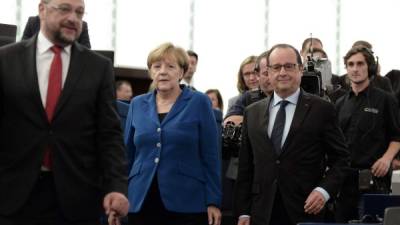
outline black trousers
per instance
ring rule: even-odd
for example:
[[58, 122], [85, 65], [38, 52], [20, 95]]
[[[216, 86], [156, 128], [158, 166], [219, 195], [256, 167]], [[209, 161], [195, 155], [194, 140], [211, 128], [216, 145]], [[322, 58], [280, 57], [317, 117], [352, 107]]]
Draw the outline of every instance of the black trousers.
[[208, 225], [208, 220], [206, 213], [184, 213], [172, 212], [167, 210], [162, 202], [159, 191], [158, 187], [157, 178], [154, 178], [149, 191], [145, 199], [141, 209], [138, 213], [128, 213], [128, 224], [131, 225]]
[[53, 175], [51, 172], [42, 172], [37, 181], [31, 194], [29, 198], [22, 208], [17, 212], [10, 216], [4, 216], [0, 215], [0, 224], [3, 225], [100, 225], [100, 219], [97, 221], [69, 221], [64, 217], [59, 208], [57, 198]]
[[295, 225], [295, 223], [292, 223], [285, 207], [282, 200], [280, 191], [278, 190], [277, 190], [274, 201], [269, 225]]

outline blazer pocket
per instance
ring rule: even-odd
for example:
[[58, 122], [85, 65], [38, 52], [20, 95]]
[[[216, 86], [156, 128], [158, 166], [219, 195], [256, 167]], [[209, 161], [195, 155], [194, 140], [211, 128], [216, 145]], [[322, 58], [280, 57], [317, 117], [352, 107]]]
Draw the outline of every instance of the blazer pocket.
[[135, 163], [131, 170], [129, 175], [128, 179], [130, 179], [139, 174], [140, 174], [142, 165], [142, 163], [137, 163], [136, 165]]
[[203, 170], [202, 172], [201, 168], [190, 166], [186, 165], [182, 163], [179, 163], [179, 171], [181, 174], [186, 176], [197, 180], [203, 183], [207, 182], [206, 181], [204, 177]]

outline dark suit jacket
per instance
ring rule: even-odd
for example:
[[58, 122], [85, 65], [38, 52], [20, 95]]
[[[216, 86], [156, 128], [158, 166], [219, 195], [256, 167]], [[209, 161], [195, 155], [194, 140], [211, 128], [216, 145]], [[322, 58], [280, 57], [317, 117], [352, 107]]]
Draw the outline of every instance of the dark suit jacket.
[[68, 74], [59, 100], [55, 110], [53, 121], [49, 123], [41, 100], [38, 83], [36, 65], [36, 37], [18, 43], [0, 48], [0, 200], [0, 215], [8, 215], [14, 213], [24, 204], [36, 182], [38, 178], [46, 146], [51, 146], [53, 154], [53, 173], [60, 206], [65, 216], [70, 219], [90, 219], [99, 218], [103, 195], [112, 191], [127, 193], [126, 159], [124, 151], [122, 133], [115, 105], [113, 68], [110, 61], [75, 42], [72, 47]]
[[[293, 224], [302, 221], [319, 221], [323, 215], [312, 216], [304, 213], [305, 200], [315, 187], [322, 187], [334, 198], [339, 189], [344, 176], [343, 169], [348, 166], [348, 160], [349, 154], [346, 147], [343, 135], [338, 125], [333, 105], [315, 96], [306, 93], [301, 91], [289, 133], [282, 148], [282, 152], [279, 156], [274, 151], [272, 143], [268, 136], [267, 130], [269, 119], [269, 106], [271, 97], [261, 100], [249, 106], [245, 111], [242, 135], [242, 146], [239, 157], [239, 168], [235, 196], [235, 208], [237, 215], [251, 215], [251, 224], [264, 225], [269, 224], [274, 198], [278, 188], [282, 196], [283, 203]], [[326, 166], [330, 168], [325, 174]]]
[[[40, 17], [38, 16], [33, 16], [28, 18], [28, 20], [23, 33], [22, 40], [28, 39], [32, 37], [38, 33], [40, 29]], [[90, 49], [91, 47], [88, 31], [88, 27], [87, 22], [83, 21], [82, 28], [82, 32], [77, 41], [81, 44], [85, 46]]]

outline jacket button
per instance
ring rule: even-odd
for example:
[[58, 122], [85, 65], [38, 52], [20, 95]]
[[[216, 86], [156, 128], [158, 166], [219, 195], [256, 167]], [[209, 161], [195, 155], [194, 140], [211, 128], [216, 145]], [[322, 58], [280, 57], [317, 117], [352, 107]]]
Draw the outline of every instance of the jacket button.
[[154, 159], [154, 162], [157, 164], [159, 162], [159, 158], [158, 157]]
[[161, 128], [157, 128], [157, 132], [161, 132]]
[[276, 160], [276, 164], [280, 164], [280, 160]]
[[155, 145], [159, 148], [161, 147], [161, 143], [159, 142]]

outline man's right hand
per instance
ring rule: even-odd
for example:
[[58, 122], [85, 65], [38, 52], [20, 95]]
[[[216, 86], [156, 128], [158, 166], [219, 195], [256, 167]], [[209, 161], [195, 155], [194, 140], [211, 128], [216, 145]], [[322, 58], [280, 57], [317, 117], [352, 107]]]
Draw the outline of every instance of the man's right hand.
[[239, 218], [237, 225], [250, 225], [250, 217], [241, 217], [243, 218]]

